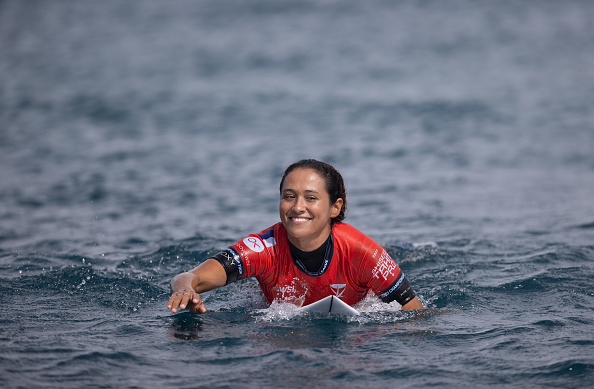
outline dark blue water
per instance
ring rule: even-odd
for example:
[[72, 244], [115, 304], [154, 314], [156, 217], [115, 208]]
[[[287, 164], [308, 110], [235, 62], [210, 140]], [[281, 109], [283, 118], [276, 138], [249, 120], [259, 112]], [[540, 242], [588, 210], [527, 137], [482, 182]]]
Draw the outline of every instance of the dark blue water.
[[[153, 387], [212, 388], [288, 387], [360, 388], [423, 387], [591, 387], [594, 377], [594, 3], [590, 1], [264, 1], [3, 1], [0, 7], [0, 386], [7, 388]], [[278, 182], [286, 165], [306, 156], [333, 162], [347, 181], [349, 208], [347, 221], [384, 245], [405, 271], [428, 310], [411, 314], [369, 299], [360, 304], [361, 317], [302, 317], [286, 306], [266, 306], [255, 281], [248, 280], [203, 295], [210, 312], [201, 316], [184, 313], [173, 316], [166, 309], [169, 279], [244, 236], [277, 222]]]

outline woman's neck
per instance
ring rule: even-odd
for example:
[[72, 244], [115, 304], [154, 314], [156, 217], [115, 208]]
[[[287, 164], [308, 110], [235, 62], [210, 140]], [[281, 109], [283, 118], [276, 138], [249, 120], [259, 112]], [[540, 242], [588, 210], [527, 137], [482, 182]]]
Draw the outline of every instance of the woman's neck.
[[308, 237], [300, 238], [287, 235], [289, 242], [301, 251], [308, 252], [316, 250], [326, 242], [332, 230], [330, 224], [327, 229], [326, 227], [320, 235], [314, 238]]
[[332, 258], [333, 252], [333, 246], [332, 235], [329, 235], [326, 241], [318, 248], [312, 251], [303, 251], [297, 248], [289, 240], [290, 251], [293, 261], [298, 268], [312, 276], [322, 275], [327, 269]]

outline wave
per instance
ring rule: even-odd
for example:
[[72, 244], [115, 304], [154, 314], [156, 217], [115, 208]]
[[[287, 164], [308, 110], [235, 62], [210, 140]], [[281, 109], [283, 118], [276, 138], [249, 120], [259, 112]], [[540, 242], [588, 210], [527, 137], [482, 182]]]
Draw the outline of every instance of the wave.
[[[594, 272], [591, 261], [594, 257], [594, 246], [573, 247], [562, 245], [551, 245], [535, 250], [517, 252], [513, 255], [493, 252], [487, 254], [473, 250], [477, 247], [471, 242], [462, 242], [452, 245], [431, 242], [431, 244], [405, 244], [386, 247], [409, 277], [416, 292], [427, 307], [437, 309], [463, 309], [488, 306], [496, 301], [541, 294], [540, 298], [558, 299], [563, 298], [574, 300], [578, 303], [589, 296], [590, 285]], [[16, 289], [45, 293], [55, 292], [64, 298], [75, 296], [84, 301], [126, 311], [134, 311], [151, 304], [165, 305], [168, 298], [168, 283], [173, 276], [196, 266], [219, 250], [211, 248], [225, 245], [220, 240], [198, 235], [134, 255], [117, 262], [103, 258], [88, 258], [77, 255], [61, 255], [13, 256], [3, 253], [4, 258], [10, 258], [2, 272], [13, 276], [5, 286], [7, 294], [13, 294]], [[216, 312], [232, 309], [267, 310], [256, 314], [266, 320], [292, 319], [296, 314], [287, 308], [269, 307], [255, 279], [247, 279], [204, 294], [203, 298], [209, 310]], [[384, 320], [383, 313], [398, 313], [400, 307], [379, 303], [374, 296], [361, 302], [357, 308], [364, 313], [362, 321]]]
[[154, 281], [147, 277], [127, 273], [123, 271], [97, 270], [92, 265], [80, 266], [73, 265], [48, 271], [38, 275], [20, 277], [9, 281], [10, 288], [13, 295], [17, 295], [20, 290], [39, 296], [52, 296], [65, 300], [75, 299], [90, 304], [97, 304], [118, 310], [136, 311], [143, 306], [148, 305], [165, 298], [164, 288], [157, 286]]

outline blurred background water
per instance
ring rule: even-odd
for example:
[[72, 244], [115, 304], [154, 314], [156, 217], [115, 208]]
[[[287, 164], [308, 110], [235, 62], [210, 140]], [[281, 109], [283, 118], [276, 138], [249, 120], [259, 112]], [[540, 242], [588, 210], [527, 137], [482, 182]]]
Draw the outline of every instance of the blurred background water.
[[[5, 387], [405, 387], [588, 387], [594, 378], [594, 200], [594, 3], [587, 1], [331, 1], [189, 1], [97, 2], [0, 0], [0, 386]], [[203, 295], [210, 310], [206, 315], [170, 315], [165, 308], [170, 277], [199, 263], [231, 242], [278, 222], [278, 183], [285, 167], [296, 160], [311, 157], [331, 162], [341, 171], [347, 183], [349, 210], [346, 221], [373, 237], [398, 261], [429, 310], [410, 314], [368, 299], [358, 307], [364, 313], [358, 318], [299, 317], [288, 307], [266, 306], [252, 279]]]

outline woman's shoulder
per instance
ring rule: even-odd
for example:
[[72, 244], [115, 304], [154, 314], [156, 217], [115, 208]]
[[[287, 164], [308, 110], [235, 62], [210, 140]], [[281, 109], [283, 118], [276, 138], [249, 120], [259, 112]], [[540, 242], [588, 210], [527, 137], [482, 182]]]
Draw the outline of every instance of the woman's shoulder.
[[251, 236], [256, 236], [265, 242], [267, 247], [281, 243], [287, 240], [287, 235], [286, 230], [284, 226], [281, 222], [279, 222], [257, 233], [252, 234]]
[[383, 252], [383, 247], [370, 237], [349, 224], [343, 223], [337, 223], [333, 228], [333, 234], [335, 245], [338, 249], [340, 254], [347, 258], [352, 263], [360, 264], [360, 261], [371, 264], [373, 264], [373, 259], [379, 258], [378, 254]]
[[371, 239], [365, 234], [359, 230], [349, 224], [342, 222], [335, 224], [332, 228], [332, 232], [334, 237], [343, 238], [349, 240], [366, 240]]
[[286, 232], [285, 228], [281, 222], [279, 222], [275, 224], [253, 235], [260, 235], [258, 236], [266, 235], [270, 235], [277, 236], [282, 233], [286, 233]]

